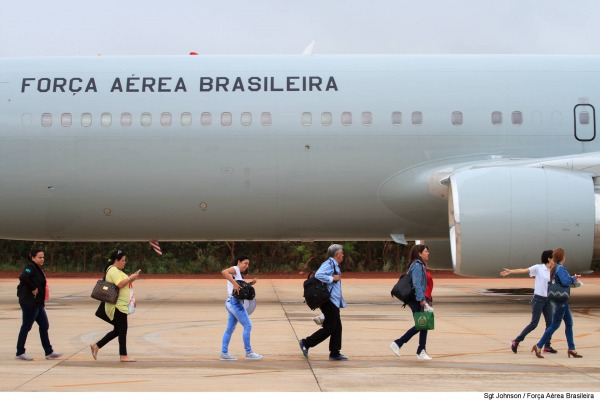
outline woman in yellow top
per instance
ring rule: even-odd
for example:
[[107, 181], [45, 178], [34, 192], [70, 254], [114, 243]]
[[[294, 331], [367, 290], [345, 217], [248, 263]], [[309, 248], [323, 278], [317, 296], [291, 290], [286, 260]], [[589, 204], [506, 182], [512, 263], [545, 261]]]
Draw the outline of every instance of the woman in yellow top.
[[111, 254], [109, 265], [107, 266], [106, 279], [107, 282], [113, 283], [119, 287], [119, 295], [116, 304], [105, 303], [105, 310], [107, 315], [112, 322], [114, 329], [106, 334], [100, 341], [90, 345], [93, 357], [96, 361], [98, 350], [117, 337], [119, 341], [120, 362], [133, 362], [137, 360], [127, 355], [126, 340], [128, 325], [127, 320], [130, 297], [129, 284], [138, 278], [141, 270], [139, 270], [129, 276], [123, 272], [126, 262], [126, 256], [123, 251], [119, 250]]

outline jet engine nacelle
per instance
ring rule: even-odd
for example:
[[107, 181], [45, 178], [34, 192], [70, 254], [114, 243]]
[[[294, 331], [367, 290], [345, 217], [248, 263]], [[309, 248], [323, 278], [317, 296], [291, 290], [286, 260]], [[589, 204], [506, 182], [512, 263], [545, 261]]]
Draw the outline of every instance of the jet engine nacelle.
[[467, 276], [498, 276], [502, 268], [525, 268], [539, 262], [542, 250], [563, 247], [567, 255], [565, 265], [571, 273], [589, 270], [593, 258], [595, 223], [596, 219], [594, 182], [592, 176], [584, 173], [538, 168], [514, 167], [499, 167], [468, 170], [450, 177], [449, 213], [450, 239], [454, 273]]

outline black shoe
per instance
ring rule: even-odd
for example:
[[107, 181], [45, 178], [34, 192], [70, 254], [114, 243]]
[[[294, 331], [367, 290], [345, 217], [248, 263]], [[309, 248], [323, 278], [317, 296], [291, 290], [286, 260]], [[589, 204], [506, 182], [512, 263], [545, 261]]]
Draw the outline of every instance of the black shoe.
[[511, 343], [511, 349], [516, 355], [518, 347], [519, 346], [519, 342], [517, 342], [514, 340], [512, 340]]
[[546, 346], [545, 348], [544, 346], [543, 352], [546, 353], [556, 354], [557, 352], [558, 351], [554, 349], [550, 346]]
[[343, 361], [348, 360], [348, 357], [340, 353], [339, 355], [335, 356], [331, 356], [330, 355], [329, 360], [334, 361]]
[[303, 340], [299, 340], [299, 346], [301, 349], [303, 353], [304, 357], [308, 358], [308, 353], [309, 349], [304, 345]]

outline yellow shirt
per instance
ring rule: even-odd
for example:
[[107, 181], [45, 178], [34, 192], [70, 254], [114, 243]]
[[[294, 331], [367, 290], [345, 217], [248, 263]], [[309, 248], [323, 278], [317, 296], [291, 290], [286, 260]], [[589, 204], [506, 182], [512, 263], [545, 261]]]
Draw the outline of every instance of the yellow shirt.
[[[105, 303], [105, 310], [107, 315], [111, 321], [114, 319], [115, 308], [116, 309], [125, 314], [128, 314], [128, 308], [130, 297], [129, 283], [119, 290], [119, 295], [116, 304]], [[112, 283], [116, 285], [124, 279], [125, 279], [129, 276], [123, 272], [113, 265], [109, 267], [106, 276], [106, 281]]]

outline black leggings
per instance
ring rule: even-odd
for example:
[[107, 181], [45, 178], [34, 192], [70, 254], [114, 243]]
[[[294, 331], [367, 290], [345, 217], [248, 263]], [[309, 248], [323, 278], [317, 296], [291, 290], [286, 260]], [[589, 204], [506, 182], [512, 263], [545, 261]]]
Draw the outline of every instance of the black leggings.
[[99, 348], [101, 348], [118, 336], [119, 344], [119, 354], [123, 356], [127, 355], [126, 341], [128, 325], [127, 318], [127, 314], [120, 312], [117, 308], [115, 311], [114, 318], [112, 322], [114, 329], [106, 334], [101, 340], [96, 343]]

